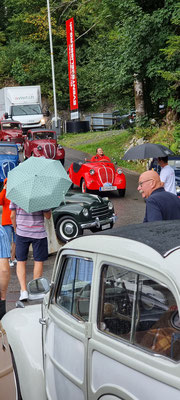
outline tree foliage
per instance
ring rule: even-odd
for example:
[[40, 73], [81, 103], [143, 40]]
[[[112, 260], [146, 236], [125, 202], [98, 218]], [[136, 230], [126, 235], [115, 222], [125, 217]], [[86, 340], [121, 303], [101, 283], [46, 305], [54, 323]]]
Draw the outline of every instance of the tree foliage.
[[[168, 104], [169, 99], [178, 100], [179, 64], [179, 41], [180, 2], [176, 3], [172, 0], [56, 0], [50, 1], [56, 83], [58, 107], [68, 109], [69, 105], [66, 35], [65, 23], [68, 18], [74, 17], [75, 23], [77, 70], [79, 100], [80, 110], [98, 109], [103, 110], [107, 107], [118, 108], [125, 112], [134, 107], [134, 101], [133, 84], [135, 75], [142, 80], [144, 87], [144, 96], [146, 112], [150, 116], [155, 114], [160, 104]], [[5, 16], [0, 23], [0, 54], [1, 58], [0, 71], [0, 78], [2, 87], [9, 80], [21, 85], [34, 84], [41, 84], [43, 93], [52, 99], [51, 64], [50, 59], [49, 36], [46, 0], [3, 0], [0, 7], [1, 15]]]

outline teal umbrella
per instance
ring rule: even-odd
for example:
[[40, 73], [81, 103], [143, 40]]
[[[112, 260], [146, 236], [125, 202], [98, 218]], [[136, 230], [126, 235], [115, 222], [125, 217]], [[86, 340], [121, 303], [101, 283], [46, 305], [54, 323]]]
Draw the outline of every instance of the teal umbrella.
[[16, 204], [27, 212], [33, 212], [53, 208], [58, 206], [64, 198], [64, 196], [70, 187], [72, 183], [60, 161], [58, 160], [47, 159], [43, 157], [35, 158], [37, 157], [31, 157], [20, 164], [8, 173], [7, 189], [6, 194], [7, 198]]

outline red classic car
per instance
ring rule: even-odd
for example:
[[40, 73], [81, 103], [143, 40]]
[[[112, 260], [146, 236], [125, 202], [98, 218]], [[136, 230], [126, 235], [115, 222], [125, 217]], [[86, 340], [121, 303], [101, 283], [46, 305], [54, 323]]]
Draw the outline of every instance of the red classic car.
[[118, 167], [116, 169], [112, 162], [107, 160], [100, 161], [93, 161], [78, 162], [80, 163], [75, 162], [71, 164], [68, 170], [69, 176], [73, 183], [81, 188], [82, 193], [95, 190], [102, 191], [115, 191], [117, 190], [120, 197], [124, 197], [126, 189], [126, 179], [122, 169]]
[[24, 141], [25, 139], [23, 135], [21, 123], [17, 121], [9, 120], [1, 120], [0, 123], [0, 141], [6, 141], [15, 143], [18, 147], [18, 150], [22, 150], [23, 149]]
[[30, 129], [32, 130], [28, 130], [24, 146], [24, 159], [28, 158], [32, 156], [38, 157], [43, 156], [46, 158], [52, 158], [50, 159], [60, 160], [64, 166], [65, 152], [63, 148], [60, 144], [57, 144], [57, 141], [56, 132], [51, 130], [45, 129]]

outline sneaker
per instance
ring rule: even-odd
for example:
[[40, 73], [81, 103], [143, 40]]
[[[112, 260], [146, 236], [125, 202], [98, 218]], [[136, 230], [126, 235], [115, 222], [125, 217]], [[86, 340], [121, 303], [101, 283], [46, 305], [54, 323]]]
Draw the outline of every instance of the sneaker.
[[22, 301], [27, 301], [28, 299], [28, 293], [25, 289], [25, 291], [23, 291], [21, 289], [20, 294], [19, 300]]
[[13, 261], [11, 260], [9, 260], [9, 265], [12, 269], [13, 268], [15, 267], [15, 263], [13, 259]]
[[13, 263], [16, 264], [17, 264], [17, 260], [18, 259], [14, 258]]

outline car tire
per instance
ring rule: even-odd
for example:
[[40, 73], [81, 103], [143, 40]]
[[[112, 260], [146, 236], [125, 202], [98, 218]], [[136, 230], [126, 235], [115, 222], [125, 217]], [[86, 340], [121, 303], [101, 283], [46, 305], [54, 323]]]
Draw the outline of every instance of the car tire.
[[125, 195], [126, 189], [118, 189], [118, 193], [119, 197], [124, 197]]
[[83, 234], [83, 231], [79, 226], [76, 221], [71, 217], [65, 216], [61, 218], [60, 218], [57, 223], [56, 226], [56, 234], [59, 240], [63, 242], [66, 242], [71, 240]]
[[85, 180], [83, 179], [82, 178], [81, 185], [81, 192], [83, 193], [87, 193], [88, 191]]

